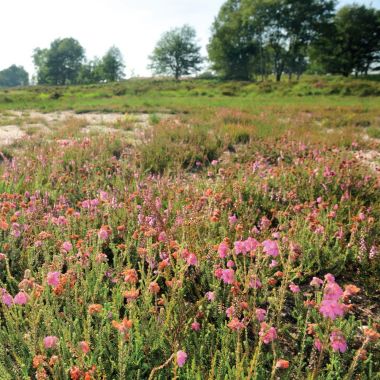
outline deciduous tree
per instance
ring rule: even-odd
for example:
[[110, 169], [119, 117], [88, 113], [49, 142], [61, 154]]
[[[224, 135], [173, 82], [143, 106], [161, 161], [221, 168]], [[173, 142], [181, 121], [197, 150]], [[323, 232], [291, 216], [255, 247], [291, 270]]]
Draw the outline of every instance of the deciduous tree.
[[77, 83], [79, 74], [84, 58], [84, 50], [78, 41], [72, 38], [65, 38], [63, 39], [57, 39], [52, 42], [49, 49], [35, 49], [33, 56], [34, 61], [37, 71], [38, 84], [47, 84], [60, 85], [73, 84]]
[[11, 65], [10, 67], [1, 71], [0, 72], [0, 87], [6, 87], [25, 86], [29, 84], [29, 76], [28, 74], [22, 66]]
[[153, 70], [154, 73], [158, 74], [173, 75], [177, 81], [182, 76], [194, 73], [200, 70], [202, 61], [203, 61], [200, 52], [200, 47], [197, 43], [195, 29], [185, 24], [182, 28], [175, 28], [163, 34], [161, 38], [158, 42], [152, 54], [149, 58], [151, 61], [149, 68]]

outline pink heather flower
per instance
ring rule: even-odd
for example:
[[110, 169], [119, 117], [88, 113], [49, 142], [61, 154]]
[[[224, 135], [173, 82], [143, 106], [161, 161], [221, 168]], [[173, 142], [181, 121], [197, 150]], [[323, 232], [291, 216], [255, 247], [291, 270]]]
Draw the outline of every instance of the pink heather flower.
[[235, 280], [235, 273], [233, 269], [224, 269], [223, 271], [222, 269], [222, 274], [221, 278], [224, 283], [229, 284], [233, 284]]
[[221, 242], [223, 243], [220, 243], [218, 249], [218, 253], [220, 258], [226, 258], [228, 253], [229, 248], [227, 244], [225, 242]]
[[335, 330], [331, 333], [330, 338], [331, 345], [334, 351], [344, 353], [347, 349], [347, 344], [345, 339], [341, 331], [337, 330]]
[[163, 242], [167, 240], [167, 236], [165, 232], [164, 231], [160, 232], [160, 233], [158, 237], [158, 241]]
[[319, 308], [320, 313], [326, 318], [331, 318], [329, 319], [334, 320], [338, 317], [342, 317], [344, 314], [345, 310], [345, 306], [337, 301], [335, 300], [323, 300]]
[[322, 349], [322, 345], [321, 341], [317, 338], [318, 339], [315, 339], [314, 343], [314, 347], [319, 351], [323, 350]]
[[177, 363], [179, 367], [183, 367], [186, 362], [187, 358], [187, 353], [183, 351], [179, 350], [181, 351], [178, 351], [176, 357], [177, 355]]
[[85, 354], [86, 354], [90, 351], [90, 347], [88, 343], [85, 341], [80, 341], [79, 343], [79, 347], [81, 351]]
[[300, 290], [299, 286], [292, 283], [292, 284], [289, 285], [289, 287], [292, 293], [299, 293], [300, 291]]
[[324, 276], [325, 280], [329, 283], [334, 283], [335, 281], [335, 277], [331, 274], [329, 273]]
[[271, 225], [271, 221], [265, 216], [264, 215], [261, 219], [259, 225], [260, 223], [260, 230], [263, 231], [267, 230], [270, 226]]
[[229, 223], [231, 225], [232, 225], [236, 224], [238, 219], [237, 219], [236, 215], [232, 215], [228, 217]]
[[60, 272], [54, 271], [56, 272], [49, 272], [47, 275], [47, 282], [49, 286], [55, 287], [59, 285]]
[[186, 260], [188, 265], [196, 266], [198, 263], [198, 261], [196, 255], [194, 253], [190, 253], [187, 258]]
[[191, 324], [191, 326], [192, 330], [197, 331], [201, 330], [200, 329], [200, 325], [199, 322], [195, 321]]
[[235, 311], [235, 310], [234, 306], [230, 306], [230, 307], [226, 309], [226, 314], [228, 318], [231, 318], [233, 315]]
[[246, 251], [249, 252], [256, 250], [260, 245], [260, 243], [255, 239], [251, 237], [248, 237], [243, 243]]
[[247, 253], [246, 247], [244, 242], [240, 240], [241, 241], [235, 241], [234, 243], [234, 247], [236, 255], [243, 254], [243, 255]]
[[18, 292], [14, 298], [14, 303], [20, 305], [25, 305], [28, 301], [28, 295], [24, 292]]
[[255, 311], [256, 317], [259, 322], [263, 322], [265, 320], [266, 316], [267, 313], [265, 309], [259, 308], [258, 307]]
[[344, 292], [343, 291], [341, 287], [338, 284], [334, 283], [331, 282], [326, 285], [324, 291], [324, 295], [323, 300], [337, 301], [342, 297]]
[[227, 262], [227, 267], [229, 268], [233, 268], [235, 265], [234, 261], [230, 260]]
[[259, 234], [260, 232], [256, 226], [255, 226], [251, 229], [251, 233], [255, 235]]
[[264, 322], [261, 323], [261, 328], [259, 334], [259, 335], [263, 341], [264, 344], [268, 344], [277, 338], [277, 333], [275, 328], [274, 327], [270, 327]]
[[311, 286], [319, 288], [323, 283], [323, 279], [322, 281], [321, 279], [317, 277], [313, 277], [312, 281], [310, 283]]
[[109, 236], [109, 235], [108, 231], [104, 228], [100, 228], [100, 230], [98, 232], [98, 238], [101, 240], [107, 240]]
[[278, 262], [276, 260], [272, 260], [270, 264], [269, 265], [270, 268], [276, 268], [274, 267], [278, 266]]
[[267, 255], [275, 257], [279, 255], [279, 250], [277, 241], [269, 240], [265, 240], [262, 244], [264, 248], [264, 251]]
[[207, 301], [213, 302], [215, 299], [215, 293], [210, 291], [206, 293], [206, 298], [209, 300]]
[[56, 347], [58, 343], [59, 339], [55, 336], [46, 336], [43, 341], [45, 349], [51, 349]]
[[36, 242], [35, 240], [34, 246], [37, 247], [41, 247], [43, 243], [41, 240], [37, 240]]
[[62, 244], [61, 248], [65, 251], [68, 252], [72, 250], [73, 247], [71, 243], [72, 242], [66, 241]]
[[215, 277], [218, 277], [216, 278], [220, 279], [222, 278], [223, 270], [222, 268], [219, 268], [215, 269], [214, 273]]
[[232, 330], [236, 330], [235, 331], [245, 328], [245, 326], [243, 322], [239, 321], [239, 319], [235, 317], [229, 322], [227, 326]]
[[10, 307], [13, 303], [13, 297], [4, 289], [2, 289], [2, 302], [8, 307]]
[[251, 288], [258, 289], [262, 287], [262, 283], [261, 282], [257, 277], [253, 276], [250, 278], [249, 287]]
[[108, 200], [109, 196], [107, 192], [105, 191], [100, 190], [99, 193], [99, 199], [104, 202]]

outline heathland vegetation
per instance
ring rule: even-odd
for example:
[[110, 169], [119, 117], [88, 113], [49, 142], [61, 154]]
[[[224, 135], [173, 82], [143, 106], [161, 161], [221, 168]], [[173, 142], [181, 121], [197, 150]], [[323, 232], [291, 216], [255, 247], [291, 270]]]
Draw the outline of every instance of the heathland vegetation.
[[1, 128], [17, 128], [23, 137], [1, 148], [1, 271], [0, 379], [276, 379], [379, 379], [379, 338], [379, 193], [379, 84], [375, 81], [329, 77], [305, 77], [301, 82], [261, 83], [209, 80], [131, 80], [120, 83], [85, 86], [34, 87], [0, 92]]
[[[380, 380], [380, 82], [374, 74], [379, 57], [372, 39], [358, 41], [360, 30], [371, 30], [380, 13], [372, 8], [349, 6], [335, 12], [332, 1], [247, 1], [227, 0], [214, 22], [209, 47], [211, 70], [196, 77], [181, 78], [198, 72], [202, 61], [194, 30], [189, 25], [164, 33], [151, 57], [153, 71], [174, 78], [122, 79], [124, 64], [119, 50], [113, 46], [102, 58], [87, 62], [83, 47], [72, 38], [54, 40], [49, 49], [36, 49], [34, 55], [39, 85], [0, 89], [0, 380], [112, 380], [116, 379], [273, 380]], [[22, 68], [14, 66], [10, 71], [27, 80]], [[360, 13], [362, 28], [354, 27]], [[359, 46], [368, 46], [365, 55]], [[285, 73], [291, 80], [280, 80]]]

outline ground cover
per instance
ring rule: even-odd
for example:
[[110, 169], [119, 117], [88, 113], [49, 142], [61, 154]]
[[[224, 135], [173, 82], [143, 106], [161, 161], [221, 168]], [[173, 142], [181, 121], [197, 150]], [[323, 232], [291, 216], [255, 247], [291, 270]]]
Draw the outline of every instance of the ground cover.
[[179, 83], [142, 81], [100, 86], [11, 90], [0, 93], [0, 136], [11, 128], [21, 134], [1, 140], [0, 239], [0, 379], [319, 379], [379, 379], [380, 366], [380, 314], [379, 303], [380, 245], [379, 106], [376, 82], [309, 79], [301, 83], [276, 85], [184, 81]]

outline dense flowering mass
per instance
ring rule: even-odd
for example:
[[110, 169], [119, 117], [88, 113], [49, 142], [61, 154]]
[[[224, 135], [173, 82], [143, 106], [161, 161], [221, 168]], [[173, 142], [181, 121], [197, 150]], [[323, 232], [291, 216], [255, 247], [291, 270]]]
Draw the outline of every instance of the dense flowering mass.
[[[89, 114], [64, 120], [65, 113], [57, 115], [50, 136], [42, 143], [33, 133], [8, 151], [0, 151], [0, 379], [72, 380], [151, 379], [315, 379], [366, 378], [380, 371], [378, 360], [379, 322], [374, 302], [379, 271], [379, 180], [376, 172], [364, 170], [357, 155], [362, 143], [351, 144], [343, 131], [333, 145], [311, 143], [316, 128], [324, 128], [328, 121], [323, 114], [313, 125], [314, 105], [288, 115], [268, 105], [252, 113], [235, 109], [213, 109], [218, 100], [213, 94], [207, 114], [186, 113], [151, 117], [144, 114], [136, 129], [132, 121], [135, 115], [113, 114], [104, 118], [110, 134], [104, 134], [99, 125], [92, 129], [86, 125], [86, 117], [99, 119], [101, 115]], [[266, 117], [284, 120], [302, 118], [311, 141], [299, 141], [290, 129], [285, 137], [254, 135]], [[369, 111], [364, 109], [356, 115], [346, 110], [343, 125], [350, 120], [365, 126]], [[49, 104], [56, 104], [56, 94], [45, 93], [48, 89], [37, 88], [35, 92]], [[128, 82], [128, 96], [133, 96], [122, 107], [135, 109], [134, 84]], [[110, 109], [120, 102], [118, 82], [108, 100]], [[94, 98], [83, 95], [87, 112], [103, 90], [101, 85]], [[245, 108], [251, 99], [247, 94], [240, 106]], [[31, 113], [22, 128], [34, 123]], [[72, 94], [62, 98], [71, 104]]]
[[321, 314], [325, 317], [333, 320], [338, 317], [342, 317], [344, 314], [346, 309], [345, 306], [341, 301], [343, 295], [343, 291], [340, 286], [336, 283], [334, 277], [329, 274], [325, 276], [327, 283], [325, 287], [322, 301], [319, 310]]

